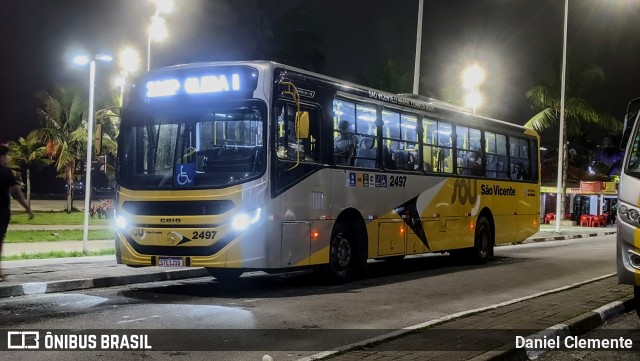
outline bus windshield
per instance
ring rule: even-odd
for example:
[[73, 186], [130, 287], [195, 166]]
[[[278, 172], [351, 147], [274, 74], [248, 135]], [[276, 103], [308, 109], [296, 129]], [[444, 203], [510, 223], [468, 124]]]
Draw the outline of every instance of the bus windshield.
[[118, 174], [118, 180], [122, 186], [132, 189], [170, 189], [190, 187], [197, 188], [219, 188], [247, 181], [258, 177], [265, 171], [266, 155], [264, 150], [266, 118], [263, 108], [256, 105], [248, 105], [233, 108], [199, 107], [181, 107], [180, 110], [165, 114], [132, 111], [129, 118], [124, 117], [120, 135]]
[[639, 123], [637, 123], [635, 132], [634, 137], [631, 141], [631, 146], [627, 165], [626, 166], [626, 173], [636, 178], [640, 178], [640, 130], [637, 128]]

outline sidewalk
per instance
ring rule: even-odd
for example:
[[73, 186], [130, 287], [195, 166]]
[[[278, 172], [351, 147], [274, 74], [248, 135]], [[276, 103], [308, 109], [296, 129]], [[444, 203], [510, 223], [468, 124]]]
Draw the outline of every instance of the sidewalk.
[[344, 347], [336, 357], [331, 351], [298, 360], [305, 361], [321, 359], [327, 357], [334, 361], [379, 360], [389, 361], [396, 360], [522, 360], [533, 359], [544, 350], [515, 349], [516, 336], [533, 336], [539, 339], [581, 335], [601, 325], [607, 320], [632, 309], [633, 288], [627, 285], [618, 285], [614, 275], [583, 285], [467, 315], [459, 315], [455, 318], [434, 324], [427, 323], [414, 328], [404, 329], [380, 338], [369, 340]]

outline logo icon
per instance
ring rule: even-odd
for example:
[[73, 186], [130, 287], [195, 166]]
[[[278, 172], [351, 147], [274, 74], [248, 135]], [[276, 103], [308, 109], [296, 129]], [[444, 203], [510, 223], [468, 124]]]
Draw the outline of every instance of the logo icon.
[[182, 240], [183, 236], [176, 232], [172, 231], [168, 233], [167, 240], [170, 245], [173, 245], [175, 242], [180, 241]]
[[195, 177], [195, 163], [186, 163], [184, 164], [177, 164], [175, 171], [175, 185], [179, 187], [190, 187], [194, 185]]
[[39, 331], [9, 331], [7, 339], [7, 349], [39, 349]]

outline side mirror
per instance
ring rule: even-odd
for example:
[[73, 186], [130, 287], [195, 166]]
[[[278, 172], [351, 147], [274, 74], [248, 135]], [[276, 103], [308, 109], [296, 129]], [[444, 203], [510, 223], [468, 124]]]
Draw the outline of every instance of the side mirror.
[[93, 135], [93, 141], [95, 156], [98, 156], [102, 154], [102, 145], [103, 133], [102, 124], [96, 124], [96, 128]]
[[296, 112], [297, 134], [297, 136], [298, 134], [300, 139], [307, 139], [309, 136], [309, 113], [305, 111], [303, 112], [299, 111], [297, 112]]

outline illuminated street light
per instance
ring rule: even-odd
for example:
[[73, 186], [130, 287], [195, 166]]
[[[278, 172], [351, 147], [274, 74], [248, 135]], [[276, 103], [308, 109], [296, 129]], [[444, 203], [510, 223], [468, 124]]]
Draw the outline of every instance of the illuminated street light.
[[91, 170], [93, 130], [94, 112], [94, 97], [95, 87], [96, 65], [96, 61], [102, 61], [109, 62], [114, 59], [109, 55], [99, 54], [92, 57], [85, 55], [76, 56], [73, 60], [74, 64], [83, 65], [89, 64], [89, 106], [87, 132], [87, 143], [85, 185], [85, 201], [83, 237], [83, 253], [88, 255], [88, 228], [90, 205], [91, 183]]
[[479, 65], [475, 64], [468, 67], [463, 71], [462, 80], [463, 78], [463, 85], [465, 89], [472, 90], [476, 88], [484, 81], [485, 77], [485, 72]]
[[122, 74], [128, 75], [132, 74], [138, 71], [140, 67], [140, 55], [138, 51], [134, 48], [130, 47], [126, 47], [121, 50], [118, 57], [118, 61], [120, 69]]
[[151, 57], [151, 41], [162, 41], [169, 35], [166, 27], [165, 20], [159, 14], [167, 14], [173, 11], [174, 7], [173, 0], [151, 0], [156, 6], [155, 12], [151, 19], [150, 25], [148, 31], [147, 56], [147, 71], [150, 71]]
[[468, 91], [464, 98], [465, 106], [469, 107], [473, 109], [473, 114], [475, 114], [477, 108], [481, 105], [482, 101], [482, 97], [478, 89], [479, 85], [484, 81], [485, 77], [485, 72], [479, 65], [475, 64], [466, 68], [465, 68], [462, 74], [462, 79], [463, 87]]
[[477, 113], [476, 112], [477, 107], [479, 107], [482, 103], [482, 96], [479, 91], [475, 90], [471, 91], [472, 92], [467, 93], [464, 99], [465, 103], [466, 106], [472, 108], [473, 110], [473, 114]]
[[130, 75], [138, 71], [140, 66], [140, 56], [138, 51], [134, 48], [130, 47], [127, 47], [122, 49], [119, 53], [118, 60], [120, 70], [119, 73], [120, 74], [114, 81], [115, 85], [119, 87], [120, 93], [120, 106], [124, 105], [123, 104], [124, 98], [124, 90], [126, 85], [127, 79]]

